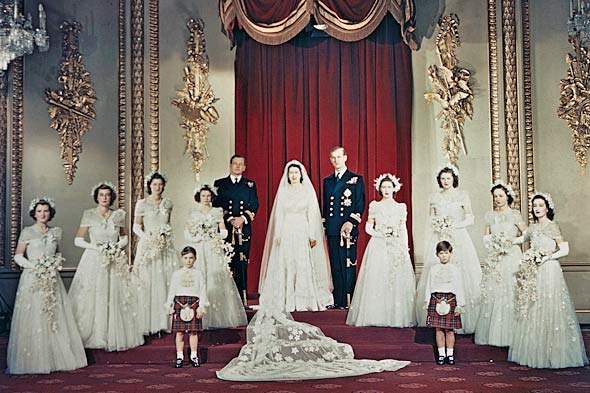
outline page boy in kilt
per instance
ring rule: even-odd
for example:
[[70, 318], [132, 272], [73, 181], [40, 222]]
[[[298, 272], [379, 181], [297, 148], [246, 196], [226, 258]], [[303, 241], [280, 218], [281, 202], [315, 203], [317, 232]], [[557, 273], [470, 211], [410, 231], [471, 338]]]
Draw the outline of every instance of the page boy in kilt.
[[453, 247], [448, 241], [440, 241], [436, 247], [436, 254], [440, 263], [433, 266], [430, 270], [426, 280], [425, 299], [431, 299], [424, 304], [427, 309], [426, 327], [436, 327], [436, 341], [438, 352], [436, 362], [439, 366], [446, 363], [451, 365], [455, 364], [454, 353], [455, 338], [454, 329], [462, 329], [460, 311], [465, 305], [464, 287], [461, 272], [457, 266], [451, 262]]
[[202, 330], [202, 317], [209, 303], [207, 299], [205, 281], [200, 270], [194, 268], [197, 253], [193, 247], [185, 246], [181, 252], [181, 258], [184, 266], [172, 274], [166, 306], [172, 316], [172, 332], [176, 333], [175, 338], [177, 355], [176, 358], [175, 367], [179, 368], [183, 366], [184, 338], [184, 333], [189, 333], [190, 357], [190, 361], [193, 367], [199, 367], [199, 363], [197, 351], [198, 343], [198, 335]]

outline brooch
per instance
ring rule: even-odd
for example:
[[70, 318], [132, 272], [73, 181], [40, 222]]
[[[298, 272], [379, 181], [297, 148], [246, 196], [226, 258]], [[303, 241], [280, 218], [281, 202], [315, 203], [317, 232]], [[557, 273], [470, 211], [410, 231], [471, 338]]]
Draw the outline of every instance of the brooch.
[[248, 182], [247, 183], [248, 187], [252, 188], [253, 186], [254, 188], [254, 182], [250, 181]]
[[352, 194], [351, 190], [347, 188], [343, 193], [344, 196], [346, 197], [350, 197]]
[[356, 177], [353, 177], [349, 180], [345, 183], [348, 184], [357, 184], [358, 177], [354, 176]]

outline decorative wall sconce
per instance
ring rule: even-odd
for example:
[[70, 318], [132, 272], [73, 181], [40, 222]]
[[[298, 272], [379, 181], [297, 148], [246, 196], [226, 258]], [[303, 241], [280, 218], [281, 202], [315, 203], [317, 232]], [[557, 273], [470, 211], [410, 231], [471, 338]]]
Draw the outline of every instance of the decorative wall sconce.
[[185, 148], [185, 154], [190, 155], [192, 159], [192, 168], [198, 181], [201, 167], [204, 161], [208, 157], [207, 146], [208, 133], [210, 125], [216, 124], [219, 118], [219, 114], [213, 105], [218, 99], [214, 95], [208, 80], [209, 62], [205, 47], [204, 24], [203, 19], [190, 19], [187, 24], [190, 34], [187, 44], [187, 65], [184, 69], [184, 76], [185, 88], [176, 91], [178, 98], [173, 100], [172, 104], [180, 109], [182, 119], [181, 126], [185, 131], [184, 138], [186, 143]]
[[423, 94], [429, 104], [436, 100], [441, 106], [441, 111], [437, 114], [436, 119], [440, 119], [442, 128], [445, 134], [442, 147], [444, 153], [451, 164], [456, 165], [460, 149], [467, 155], [463, 133], [464, 124], [467, 118], [473, 118], [473, 94], [469, 80], [471, 74], [469, 70], [457, 66], [458, 62], [455, 51], [461, 44], [458, 31], [459, 19], [456, 14], [451, 14], [440, 19], [438, 24], [440, 29], [435, 42], [441, 66], [431, 65], [428, 69], [428, 76], [435, 91]]
[[590, 57], [588, 51], [588, 45], [590, 41], [590, 2], [570, 0], [570, 18], [568, 22], [568, 40], [574, 49], [574, 53], [567, 53], [566, 60], [568, 67], [566, 77], [560, 81], [560, 100], [557, 112], [559, 118], [566, 120], [571, 131], [573, 142], [573, 150], [577, 161], [580, 166], [581, 174], [585, 174], [587, 163], [587, 152], [590, 147]]
[[63, 85], [63, 89], [55, 90], [45, 89], [46, 100], [51, 106], [47, 109], [52, 120], [51, 125], [60, 135], [61, 156], [68, 184], [72, 184], [82, 147], [81, 137], [91, 128], [91, 121], [96, 118], [95, 106], [96, 98], [93, 84], [90, 79], [90, 73], [85, 69], [82, 56], [79, 51], [78, 35], [82, 28], [81, 24], [75, 21], [70, 23], [66, 21], [60, 25], [60, 31], [64, 32], [63, 41], [63, 49], [62, 60], [58, 77], [58, 82]]

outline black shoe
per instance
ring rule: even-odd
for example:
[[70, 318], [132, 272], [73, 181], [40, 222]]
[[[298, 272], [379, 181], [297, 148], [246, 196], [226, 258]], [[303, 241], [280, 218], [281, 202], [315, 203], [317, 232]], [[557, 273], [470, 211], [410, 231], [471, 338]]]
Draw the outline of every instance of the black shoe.
[[334, 304], [332, 304], [325, 307], [327, 308], [325, 309], [330, 310], [337, 309], [338, 307]]
[[436, 360], [436, 364], [439, 365], [444, 365], [445, 363], [446, 357], [444, 356], [438, 356], [438, 358]]
[[198, 358], [193, 359], [191, 358], [190, 360], [192, 367], [200, 367], [199, 361]]
[[176, 368], [182, 368], [183, 366], [183, 359], [179, 358], [177, 358], [174, 366]]
[[451, 365], [455, 365], [455, 360], [453, 355], [449, 356], [447, 356], [446, 359], [447, 364]]

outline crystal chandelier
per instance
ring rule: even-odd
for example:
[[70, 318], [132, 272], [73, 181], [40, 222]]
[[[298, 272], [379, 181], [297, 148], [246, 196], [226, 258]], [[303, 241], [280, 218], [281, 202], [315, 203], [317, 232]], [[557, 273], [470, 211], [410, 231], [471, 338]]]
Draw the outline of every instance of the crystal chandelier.
[[18, 0], [0, 0], [0, 73], [7, 70], [9, 63], [14, 59], [33, 52], [35, 43], [41, 52], [49, 50], [49, 37], [46, 31], [46, 16], [42, 4], [39, 4], [39, 27], [34, 30], [31, 14], [28, 14], [26, 20], [23, 14], [19, 13]]

